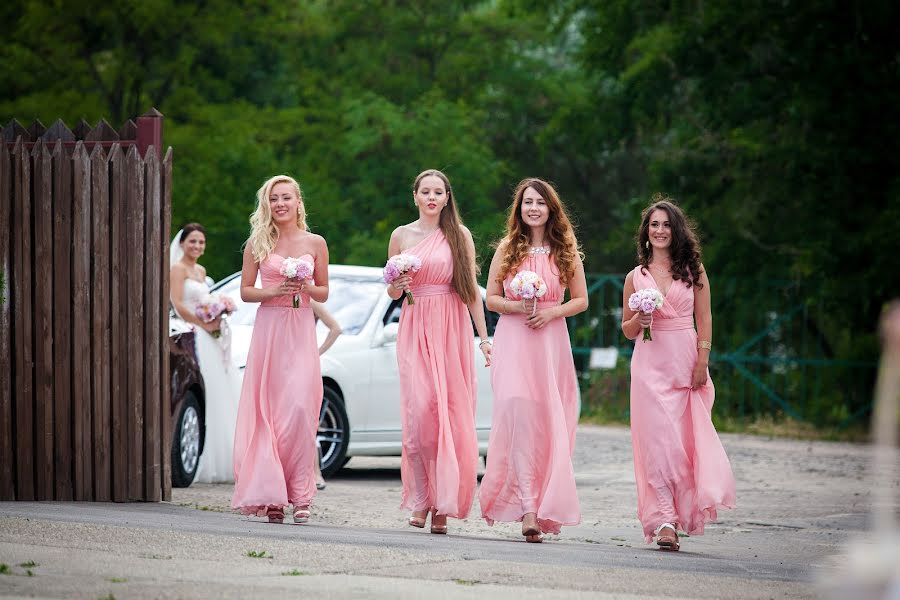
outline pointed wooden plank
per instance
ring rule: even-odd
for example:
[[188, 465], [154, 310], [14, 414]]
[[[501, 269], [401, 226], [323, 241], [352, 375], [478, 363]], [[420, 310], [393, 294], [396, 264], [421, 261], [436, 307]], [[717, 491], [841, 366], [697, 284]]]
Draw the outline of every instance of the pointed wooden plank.
[[111, 371], [112, 477], [112, 500], [119, 502], [127, 501], [129, 496], [128, 489], [129, 475], [127, 377], [128, 358], [127, 353], [127, 312], [120, 308], [127, 306], [127, 252], [128, 246], [126, 223], [125, 155], [119, 144], [114, 144], [110, 149], [108, 157], [108, 172], [110, 180], [110, 295], [112, 309], [110, 322], [111, 356], [110, 367]]
[[102, 119], [98, 122], [97, 126], [87, 133], [84, 139], [91, 141], [115, 141], [119, 140], [119, 134], [106, 120]]
[[5, 142], [10, 143], [15, 142], [17, 138], [21, 136], [24, 142], [31, 142], [31, 137], [27, 130], [15, 119], [12, 119], [2, 130], [2, 137]]
[[91, 177], [92, 254], [91, 277], [92, 302], [91, 307], [91, 355], [93, 414], [93, 465], [94, 501], [109, 502], [112, 498], [111, 471], [111, 424], [110, 371], [111, 353], [110, 330], [111, 307], [110, 302], [110, 242], [108, 161], [102, 148], [98, 143], [90, 153]]
[[35, 119], [32, 123], [28, 128], [29, 136], [30, 134], [31, 139], [36, 141], [39, 138], [46, 132], [46, 128], [39, 119]]
[[75, 141], [75, 135], [69, 129], [61, 119], [57, 119], [50, 127], [40, 138], [46, 142], [58, 140], [64, 141]]
[[137, 118], [137, 144], [139, 153], [146, 159], [146, 155], [150, 146], [155, 147], [157, 154], [157, 163], [161, 159], [162, 145], [162, 129], [163, 121], [162, 114], [155, 109], [152, 109], [145, 114]]
[[172, 235], [171, 228], [172, 182], [173, 152], [171, 146], [167, 151], [162, 163], [161, 180], [161, 208], [162, 226], [161, 237], [163, 244], [161, 278], [162, 283], [160, 309], [162, 317], [162, 327], [165, 337], [160, 353], [162, 389], [160, 412], [161, 434], [160, 460], [163, 468], [162, 475], [162, 501], [171, 501], [171, 456], [172, 434], [171, 397], [171, 379], [168, 331], [169, 324], [170, 260], [167, 245]]
[[136, 140], [137, 134], [137, 129], [136, 124], [131, 120], [127, 120], [118, 131], [118, 135], [120, 140]]
[[72, 361], [73, 357], [72, 336], [72, 296], [71, 292], [72, 250], [72, 219], [73, 181], [71, 156], [58, 140], [53, 149], [55, 198], [53, 216], [53, 240], [54, 284], [57, 289], [67, 292], [54, 294], [53, 304], [54, 320], [54, 360], [56, 367], [54, 387], [55, 445], [55, 498], [59, 501], [71, 501], [74, 497], [74, 443], [72, 433], [73, 414], [72, 403]]
[[33, 266], [31, 260], [32, 252], [31, 179], [30, 156], [20, 139], [13, 148], [14, 178], [14, 189], [13, 220], [15, 228], [12, 250], [14, 265], [12, 280], [13, 296], [15, 369], [14, 374], [14, 411], [16, 418], [14, 433], [16, 445], [17, 500], [35, 500], [34, 473], [34, 450], [33, 362], [34, 358], [32, 324], [33, 297], [32, 290]]
[[[14, 363], [12, 337], [11, 289], [12, 263], [11, 249], [12, 227], [0, 226], [0, 272], [3, 280], [0, 284], [0, 501], [15, 500], [13, 474], [15, 462], [13, 451], [13, 369]], [[6, 143], [0, 143], [0, 223], [8, 224], [12, 223], [12, 179], [13, 175], [12, 160]]]
[[83, 142], [78, 142], [72, 156], [73, 169], [72, 240], [72, 327], [73, 350], [72, 360], [73, 376], [73, 399], [75, 458], [75, 501], [88, 501], [93, 499], [91, 387], [91, 371], [90, 367], [91, 345], [89, 319], [83, 317], [91, 314], [90, 267], [92, 251], [91, 247], [90, 162]]
[[92, 128], [90, 124], [82, 117], [72, 130], [76, 140], [85, 140], [87, 135], [89, 134]]
[[127, 292], [124, 306], [128, 306], [126, 358], [128, 362], [128, 379], [126, 396], [129, 404], [128, 412], [129, 499], [142, 500], [144, 495], [143, 419], [144, 415], [144, 322], [143, 286], [144, 210], [144, 189], [143, 162], [135, 146], [130, 146], [125, 157], [126, 220], [127, 248], [126, 256]]
[[145, 313], [144, 410], [145, 501], [160, 501], [162, 489], [160, 451], [161, 434], [160, 419], [161, 390], [167, 384], [161, 380], [160, 353], [165, 337], [162, 327], [161, 292], [162, 288], [161, 271], [163, 249], [162, 236], [160, 164], [157, 150], [151, 145], [147, 150], [144, 163], [145, 183], [144, 204], [145, 208], [144, 283], [144, 304], [147, 308]]
[[41, 139], [32, 148], [33, 172], [33, 184], [32, 207], [34, 215], [34, 307], [35, 362], [34, 366], [35, 388], [35, 452], [36, 500], [54, 500], [54, 449], [53, 396], [55, 369], [53, 358], [53, 315], [52, 310], [54, 286], [52, 277], [53, 267], [52, 229], [53, 225], [52, 170], [51, 157], [46, 145]]

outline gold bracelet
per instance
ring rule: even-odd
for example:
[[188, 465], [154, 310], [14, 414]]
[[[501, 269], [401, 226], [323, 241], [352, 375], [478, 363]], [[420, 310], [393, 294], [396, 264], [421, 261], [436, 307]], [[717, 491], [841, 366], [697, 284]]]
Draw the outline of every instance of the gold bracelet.
[[697, 342], [697, 346], [698, 350], [701, 349], [706, 349], [711, 350], [712, 346], [711, 342], [709, 341], [701, 340]]

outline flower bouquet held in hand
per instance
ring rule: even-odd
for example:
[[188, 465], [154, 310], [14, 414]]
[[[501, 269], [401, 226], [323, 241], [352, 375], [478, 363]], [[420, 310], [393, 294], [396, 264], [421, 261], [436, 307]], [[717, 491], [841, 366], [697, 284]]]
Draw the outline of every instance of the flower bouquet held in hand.
[[537, 300], [545, 295], [547, 291], [547, 285], [537, 273], [527, 270], [523, 270], [518, 272], [511, 281], [510, 288], [515, 294], [521, 297], [524, 310], [526, 300], [533, 300], [531, 313], [534, 315], [536, 311]]
[[[409, 272], [414, 273], [418, 271], [421, 267], [421, 261], [417, 256], [410, 254], [398, 254], [389, 258], [383, 270], [383, 279], [387, 284], [391, 284], [399, 277]], [[407, 302], [410, 305], [414, 304], [413, 296], [410, 290], [405, 291]]]
[[[302, 281], [308, 280], [313, 278], [314, 269], [314, 265], [309, 261], [299, 258], [287, 257], [282, 263], [279, 273], [288, 279], [296, 279]], [[299, 308], [300, 304], [300, 297], [298, 293], [293, 296], [293, 308]]]
[[[202, 298], [195, 309], [195, 315], [205, 323], [209, 323], [221, 316], [223, 317], [234, 312], [236, 308], [232, 299], [227, 295], [216, 293], [209, 293]], [[221, 328], [211, 333], [213, 337], [217, 338], [221, 336]]]
[[[629, 298], [628, 304], [630, 309], [639, 312], [649, 315], [663, 306], [664, 302], [664, 298], [659, 290], [654, 288], [644, 288], [633, 293]], [[650, 327], [645, 327], [643, 331], [643, 342], [652, 341]]]

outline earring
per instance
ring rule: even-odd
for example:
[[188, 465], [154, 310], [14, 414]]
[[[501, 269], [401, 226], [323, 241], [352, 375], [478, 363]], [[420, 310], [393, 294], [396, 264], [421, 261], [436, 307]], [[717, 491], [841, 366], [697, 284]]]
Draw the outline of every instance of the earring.
[[649, 241], [648, 239], [645, 243], [645, 246], [648, 250], [650, 247]]

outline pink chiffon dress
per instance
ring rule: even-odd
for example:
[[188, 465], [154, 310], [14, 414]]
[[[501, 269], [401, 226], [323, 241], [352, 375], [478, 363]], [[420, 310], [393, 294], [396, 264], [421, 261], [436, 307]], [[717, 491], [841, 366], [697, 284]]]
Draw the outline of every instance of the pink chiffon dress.
[[[694, 326], [694, 290], [681, 281], [674, 281], [666, 294], [664, 305], [654, 313], [651, 328], [652, 340], [644, 342], [638, 335], [631, 361], [631, 390], [630, 401], [632, 441], [638, 500], [638, 514], [647, 543], [652, 542], [656, 528], [665, 522], [676, 524], [690, 535], [702, 535], [706, 522], [716, 520], [718, 508], [733, 508], [735, 504], [735, 483], [730, 464], [711, 420], [715, 392], [712, 380], [696, 390], [691, 390], [691, 377], [697, 358], [697, 336]], [[650, 274], [638, 266], [632, 271], [635, 290], [658, 287]]]
[[[307, 294], [300, 294], [300, 308], [292, 308], [292, 296], [282, 296], [262, 302], [257, 312], [245, 369], [236, 427], [233, 456], [235, 483], [232, 507], [247, 515], [265, 516], [269, 507], [284, 509], [289, 504], [296, 508], [310, 505], [316, 491], [313, 464], [316, 456], [316, 437], [323, 391], [313, 313]], [[279, 270], [284, 258], [273, 253], [259, 264], [263, 289], [279, 285], [285, 280]], [[303, 255], [307, 260], [314, 261], [311, 255]]]
[[459, 518], [467, 517], [473, 501], [477, 479], [478, 448], [475, 427], [476, 384], [474, 362], [473, 330], [467, 307], [451, 286], [454, 259], [442, 230], [438, 230], [404, 252], [418, 256], [422, 262], [420, 270], [412, 276], [411, 289], [415, 304], [403, 306], [399, 325], [397, 352], [401, 390], [402, 453], [401, 474], [403, 487], [401, 508], [413, 511], [423, 511], [434, 508], [438, 514]]
[[[508, 314], [501, 317], [494, 336], [491, 377], [494, 398], [492, 423], [486, 467], [479, 493], [482, 515], [487, 523], [522, 521], [525, 513], [535, 512], [542, 532], [558, 534], [562, 525], [577, 525], [581, 518], [572, 463], [578, 417], [578, 386], [566, 320], [559, 317], [536, 331], [528, 328], [525, 314]], [[560, 283], [556, 265], [550, 254], [530, 254], [518, 269], [537, 272], [547, 285], [548, 290], [538, 303], [538, 309], [562, 303], [565, 290]], [[515, 273], [510, 273], [504, 284], [504, 296], [513, 300], [520, 299], [509, 287]]]

